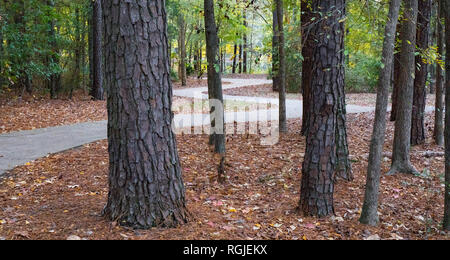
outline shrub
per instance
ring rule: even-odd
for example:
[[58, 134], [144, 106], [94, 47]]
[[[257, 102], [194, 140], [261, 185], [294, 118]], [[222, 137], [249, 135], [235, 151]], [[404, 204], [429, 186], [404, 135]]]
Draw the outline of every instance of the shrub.
[[350, 56], [350, 58], [346, 66], [346, 78], [345, 83], [347, 92], [375, 92], [378, 81], [379, 74], [382, 64], [379, 58], [372, 57], [359, 53]]

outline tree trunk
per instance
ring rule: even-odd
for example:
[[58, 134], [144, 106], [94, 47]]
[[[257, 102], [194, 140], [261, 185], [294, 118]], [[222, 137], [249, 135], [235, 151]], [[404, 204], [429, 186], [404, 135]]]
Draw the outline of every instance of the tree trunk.
[[[13, 20], [16, 25], [17, 25], [17, 29], [23, 34], [25, 34], [27, 29], [26, 22], [25, 24], [24, 18], [26, 14], [25, 0], [18, 0], [20, 7], [14, 14]], [[33, 89], [31, 83], [31, 77], [26, 70], [27, 69], [21, 69], [19, 72], [18, 84], [19, 86], [24, 88], [29, 94], [32, 94]], [[28, 67], [28, 62], [29, 64], [31, 57], [27, 56], [26, 54], [24, 58], [23, 56], [20, 60], [15, 61]], [[20, 44], [26, 44], [26, 42], [24, 42]], [[19, 48], [21, 47], [20, 45]]]
[[103, 77], [103, 63], [102, 59], [103, 55], [103, 43], [102, 36], [103, 38], [102, 29], [103, 24], [102, 21], [102, 11], [101, 0], [92, 1], [92, 38], [92, 58], [89, 60], [92, 60], [92, 68], [91, 72], [92, 74], [92, 80], [91, 95], [94, 100], [104, 100]]
[[314, 36], [315, 44], [313, 54], [313, 68], [311, 82], [311, 99], [312, 103], [309, 121], [310, 128], [307, 134], [305, 156], [302, 169], [301, 195], [299, 205], [300, 211], [305, 215], [322, 217], [334, 214], [334, 203], [333, 198], [336, 161], [336, 136], [339, 90], [344, 84], [344, 66], [345, 62], [344, 49], [344, 33], [341, 22], [345, 16], [345, 0], [330, 1], [326, 0], [317, 0], [312, 3], [314, 12], [319, 12], [325, 15], [314, 25], [311, 35]]
[[278, 54], [279, 60], [279, 68], [278, 72], [279, 86], [279, 130], [281, 133], [285, 133], [289, 130], [287, 128], [286, 105], [286, 74], [285, 51], [285, 45], [284, 28], [283, 24], [284, 16], [283, 0], [276, 0], [276, 7], [278, 23], [278, 29], [277, 33], [279, 41], [278, 44], [279, 50]]
[[[242, 71], [245, 75], [248, 71], [247, 60], [248, 53], [247, 52], [248, 46], [247, 33], [246, 31], [243, 35], [243, 71]], [[243, 18], [244, 20], [243, 24], [245, 29], [247, 30], [247, 26], [248, 26], [246, 10], [244, 10]]]
[[446, 84], [445, 82], [446, 90], [446, 108], [447, 106], [446, 112], [445, 135], [445, 166], [445, 202], [444, 217], [443, 226], [444, 230], [450, 231], [450, 108], [450, 89], [450, 55], [448, 55], [450, 52], [450, 0], [444, 0], [445, 5], [442, 14], [446, 15], [445, 16], [445, 25], [446, 53]]
[[[393, 76], [393, 80], [392, 101], [392, 105], [390, 121], [392, 122], [396, 121], [396, 118], [398, 101], [399, 89], [402, 87], [399, 85], [399, 81], [400, 71], [402, 67], [401, 62], [401, 45], [400, 43], [396, 45], [396, 50], [394, 55]], [[397, 42], [401, 42], [402, 36], [402, 29], [404, 21], [399, 21], [397, 25], [397, 29], [396, 38], [398, 39]]]
[[361, 223], [374, 226], [378, 224], [379, 220], [378, 215], [378, 205], [379, 193], [383, 148], [385, 139], [386, 125], [386, 118], [392, 69], [395, 41], [396, 27], [398, 22], [401, 0], [391, 0], [388, 19], [385, 30], [385, 35], [383, 49], [382, 64], [384, 64], [379, 78], [378, 87], [376, 110], [368, 164], [366, 185], [364, 202], [360, 219]]
[[303, 58], [302, 69], [302, 83], [303, 103], [303, 107], [302, 128], [301, 132], [303, 136], [307, 136], [309, 125], [309, 119], [311, 104], [311, 89], [312, 63], [313, 50], [314, 44], [313, 37], [311, 34], [313, 19], [318, 19], [314, 15], [310, 7], [308, 7], [308, 0], [302, 0], [301, 4], [302, 12], [301, 20], [302, 26], [302, 54]]
[[[434, 138], [437, 145], [442, 146], [444, 145], [444, 72], [439, 63], [436, 67], [436, 86], [435, 115]], [[444, 57], [444, 29], [442, 23], [442, 19], [444, 14], [443, 9], [443, 5], [440, 0], [438, 2], [438, 8], [437, 31], [437, 43], [438, 51], [441, 57]]]
[[179, 36], [178, 42], [179, 50], [179, 67], [180, 75], [179, 75], [182, 85], [182, 86], [186, 86], [187, 82], [186, 67], [186, 23], [183, 15], [179, 14], [178, 18]]
[[[188, 216], [185, 199], [185, 190], [182, 178], [182, 172], [177, 151], [175, 136], [172, 130], [172, 85], [170, 79], [167, 28], [167, 19], [164, 0], [139, 0], [117, 1], [103, 0], [105, 63], [105, 84], [108, 90], [108, 135], [110, 163], [109, 172], [109, 188], [108, 201], [103, 213], [105, 217], [122, 225], [145, 229], [153, 227], [175, 227], [187, 222]], [[135, 46], [130, 49], [125, 46]]]
[[273, 86], [273, 90], [274, 92], [279, 91], [279, 87], [280, 81], [278, 74], [279, 68], [279, 59], [278, 55], [279, 49], [279, 39], [277, 34], [278, 30], [278, 22], [277, 11], [275, 7], [273, 9], [273, 27], [272, 48], [272, 70]]
[[73, 81], [70, 87], [69, 99], [70, 98], [71, 100], [72, 96], [73, 90], [77, 89], [80, 87], [81, 77], [81, 20], [80, 11], [79, 7], [75, 7], [75, 39], [74, 60], [75, 66], [74, 68]]
[[205, 23], [208, 69], [208, 87], [210, 107], [211, 131], [212, 131], [210, 140], [214, 143], [216, 153], [224, 155], [225, 153], [225, 130], [224, 117], [223, 96], [221, 78], [221, 74], [219, 69], [220, 65], [218, 57], [219, 53], [219, 42], [217, 29], [215, 21], [214, 6], [213, 0], [204, 0], [205, 14]]
[[405, 1], [404, 16], [405, 20], [402, 27], [402, 37], [401, 62], [402, 66], [400, 72], [398, 85], [403, 87], [399, 92], [396, 119], [393, 152], [393, 159], [391, 169], [388, 174], [391, 175], [399, 172], [404, 173], [410, 173], [414, 174], [418, 172], [412, 165], [410, 161], [411, 135], [412, 107], [414, 85], [415, 59], [417, 26], [416, 25], [418, 13], [418, 0], [413, 0], [409, 1]]
[[234, 47], [234, 52], [233, 61], [232, 70], [232, 74], [235, 74], [236, 73], [237, 63], [237, 57], [238, 53], [237, 52], [238, 46], [235, 42]]
[[[416, 58], [416, 69], [414, 83], [413, 105], [411, 135], [411, 146], [419, 145], [424, 143], [426, 138], [425, 129], [425, 113], [427, 92], [426, 85], [428, 74], [428, 65], [422, 58], [419, 54]], [[432, 2], [431, 0], [419, 0], [419, 12], [417, 24], [417, 47], [422, 50], [426, 50], [429, 46], [430, 22], [431, 18]]]
[[[4, 48], [3, 43], [4, 45], [3, 36], [3, 32], [4, 31], [0, 30], [0, 61], [1, 63], [3, 58], [4, 60]], [[4, 74], [5, 72], [3, 66], [1, 66], [0, 69], [0, 88], [1, 90], [5, 82]], [[4, 25], [4, 21], [2, 20], [4, 19], [0, 20], [0, 27], [3, 27]]]
[[[59, 62], [59, 57], [58, 53], [59, 51], [58, 44], [56, 40], [55, 23], [53, 19], [49, 21], [49, 29], [48, 33], [49, 45], [52, 49], [52, 54], [47, 57], [48, 64], [46, 65], [50, 67], [52, 62], [53, 63], [58, 64]], [[57, 97], [57, 93], [59, 92], [60, 88], [60, 73], [54, 73], [53, 70], [51, 74], [49, 77], [47, 84], [48, 89], [50, 89], [50, 93], [51, 99], [56, 99]], [[54, 8], [55, 4], [53, 0], [47, 0], [47, 4], [51, 10], [52, 9]]]
[[239, 44], [239, 52], [238, 69], [238, 73], [241, 74], [243, 70], [243, 44], [241, 44], [243, 43]]
[[[348, 181], [352, 181], [354, 177], [353, 174], [349, 157], [348, 138], [347, 134], [346, 121], [346, 103], [345, 86], [344, 82], [338, 85], [338, 108], [336, 134], [336, 152], [337, 158], [336, 173], [336, 177]], [[345, 31], [345, 21], [339, 21], [340, 30]], [[344, 12], [344, 17], [346, 14], [345, 7], [342, 11]], [[342, 50], [346, 49], [342, 45]], [[346, 59], [344, 55], [344, 65]], [[345, 69], [344, 71], [344, 78], [345, 76]]]

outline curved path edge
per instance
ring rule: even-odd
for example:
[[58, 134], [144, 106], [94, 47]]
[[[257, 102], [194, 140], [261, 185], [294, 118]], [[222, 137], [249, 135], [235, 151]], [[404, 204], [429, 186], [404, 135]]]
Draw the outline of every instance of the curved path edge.
[[[9, 133], [0, 135], [0, 176], [4, 173], [15, 168], [15, 167], [48, 155], [64, 151], [107, 138], [107, 121], [99, 121], [97, 122], [90, 122], [54, 127]], [[272, 120], [278, 120], [278, 109], [268, 109], [246, 112], [231, 112], [225, 114], [225, 123], [242, 122], [260, 122]], [[185, 127], [209, 125], [209, 114], [177, 114], [174, 118], [174, 126], [178, 129]], [[232, 84], [222, 86], [224, 90], [227, 89], [266, 84], [271, 84], [272, 80], [250, 79], [225, 79], [223, 80]], [[202, 99], [207, 99], [207, 95], [203, 93], [207, 91], [207, 87], [194, 88], [174, 90], [174, 96]], [[265, 104], [278, 104], [278, 100], [271, 98], [236, 96], [225, 95], [224, 100], [241, 101]], [[296, 118], [300, 118], [302, 114], [302, 101], [298, 100], [287, 100], [287, 118], [291, 119]], [[349, 105], [347, 107], [347, 113], [361, 113], [374, 111], [374, 107], [368, 107]], [[428, 111], [433, 109], [427, 108]]]

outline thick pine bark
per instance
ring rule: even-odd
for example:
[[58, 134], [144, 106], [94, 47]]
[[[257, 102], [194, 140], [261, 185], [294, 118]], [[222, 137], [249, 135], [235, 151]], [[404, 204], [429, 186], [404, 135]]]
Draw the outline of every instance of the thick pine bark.
[[164, 0], [141, 0], [115, 1], [103, 0], [105, 47], [105, 84], [108, 96], [108, 137], [110, 162], [109, 173], [109, 188], [108, 201], [103, 213], [106, 218], [132, 228], [174, 227], [187, 222], [188, 215], [185, 205], [185, 191], [175, 137], [172, 128], [172, 86], [170, 82], [167, 28], [167, 20]]
[[[442, 146], [444, 145], [444, 72], [439, 64], [436, 67], [436, 85], [435, 116], [434, 135], [434, 139], [437, 145]], [[444, 29], [441, 21], [444, 13], [443, 10], [443, 5], [440, 0], [438, 2], [438, 7], [437, 32], [437, 43], [438, 51], [441, 57], [444, 57]]]
[[384, 65], [379, 77], [378, 88], [376, 110], [368, 164], [366, 184], [365, 197], [360, 220], [361, 223], [375, 226], [379, 222], [378, 213], [378, 205], [382, 157], [385, 138], [386, 126], [386, 117], [389, 95], [389, 91], [391, 79], [395, 40], [396, 28], [398, 21], [401, 0], [391, 0], [388, 19], [385, 30], [385, 36], [384, 40], [382, 62]]
[[311, 114], [309, 120], [310, 129], [307, 134], [306, 149], [302, 170], [301, 194], [299, 208], [304, 215], [321, 217], [334, 214], [334, 204], [333, 200], [336, 159], [336, 136], [339, 90], [344, 84], [344, 66], [345, 62], [344, 51], [344, 31], [340, 23], [345, 15], [345, 0], [320, 0], [312, 2], [313, 10], [326, 15], [313, 28], [312, 34], [316, 43], [313, 53], [313, 68], [311, 82]]
[[404, 16], [404, 20], [402, 27], [402, 31], [401, 66], [398, 85], [401, 86], [398, 95], [398, 104], [396, 117], [392, 164], [391, 169], [388, 174], [391, 175], [399, 172], [404, 173], [410, 173], [414, 174], [418, 172], [412, 165], [410, 159], [411, 137], [412, 107], [414, 85], [415, 61], [417, 21], [418, 11], [418, 0], [405, 1]]
[[273, 24], [272, 29], [273, 33], [272, 40], [272, 69], [273, 87], [273, 91], [279, 91], [279, 86], [280, 82], [278, 74], [279, 68], [279, 39], [277, 33], [279, 27], [278, 26], [278, 22], [277, 11], [275, 7], [273, 9]]
[[92, 23], [91, 28], [92, 26], [92, 58], [89, 59], [92, 61], [91, 67], [92, 65], [91, 74], [92, 72], [91, 81], [91, 95], [94, 100], [104, 100], [103, 77], [103, 60], [102, 62], [103, 54], [103, 37], [102, 28], [103, 24], [102, 17], [102, 6], [101, 0], [92, 1], [92, 17], [91, 19]]
[[302, 0], [301, 4], [302, 12], [302, 17], [301, 15], [302, 23], [302, 54], [303, 58], [302, 69], [302, 81], [303, 109], [302, 124], [302, 128], [301, 132], [303, 136], [307, 135], [309, 119], [311, 102], [311, 81], [312, 67], [313, 45], [314, 47], [313, 37], [311, 34], [312, 24], [314, 16], [310, 6], [308, 6], [308, 0]]
[[287, 128], [286, 103], [286, 73], [285, 50], [285, 42], [283, 21], [284, 19], [283, 0], [276, 0], [276, 7], [278, 23], [278, 29], [277, 33], [279, 41], [278, 44], [279, 49], [278, 53], [279, 63], [278, 75], [279, 83], [279, 131], [282, 133], [286, 133], [288, 129]]
[[[445, 160], [446, 164], [445, 169], [445, 204], [443, 226], [444, 230], [450, 231], [450, 108], [450, 89], [450, 55], [446, 55], [446, 79], [445, 86], [447, 95], [446, 96], [446, 107], [445, 136]], [[450, 52], [450, 0], [443, 0], [445, 5], [442, 14], [445, 15], [445, 22], [446, 24], [445, 29], [446, 33], [445, 35], [446, 49], [446, 53], [449, 54]]]
[[[411, 145], [416, 145], [423, 144], [426, 138], [425, 127], [425, 113], [427, 92], [426, 87], [426, 83], [429, 70], [428, 69], [428, 65], [422, 58], [419, 54], [416, 58], [416, 68], [414, 84], [413, 110], [412, 114], [411, 141]], [[431, 0], [419, 0], [419, 12], [417, 24], [417, 47], [422, 50], [426, 50], [429, 46], [430, 22], [431, 18], [432, 2]]]
[[[204, 0], [205, 16], [205, 22], [206, 42], [208, 66], [208, 89], [210, 101], [211, 131], [212, 131], [210, 140], [210, 144], [214, 144], [216, 153], [224, 155], [225, 153], [225, 129], [224, 118], [223, 95], [221, 79], [219, 54], [219, 42], [217, 29], [215, 20], [214, 7], [214, 0]], [[215, 104], [213, 106], [213, 99]]]

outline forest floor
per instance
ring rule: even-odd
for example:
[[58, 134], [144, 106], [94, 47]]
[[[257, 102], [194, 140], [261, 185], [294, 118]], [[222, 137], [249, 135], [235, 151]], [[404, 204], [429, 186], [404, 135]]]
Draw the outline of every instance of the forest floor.
[[[373, 123], [373, 113], [348, 114], [349, 142], [355, 180], [351, 182], [339, 182], [336, 187], [335, 200], [336, 216], [320, 219], [300, 216], [295, 210], [298, 202], [301, 176], [301, 165], [304, 156], [305, 140], [299, 134], [300, 120], [289, 120], [290, 132], [281, 138], [280, 142], [273, 146], [260, 146], [260, 137], [253, 135], [229, 135], [227, 142], [227, 182], [222, 185], [215, 182], [217, 166], [207, 144], [207, 135], [177, 135], [178, 147], [183, 169], [187, 203], [191, 216], [190, 223], [174, 229], [153, 228], [147, 231], [124, 228], [103, 219], [100, 214], [107, 198], [108, 160], [107, 141], [101, 141], [62, 153], [50, 155], [16, 168], [0, 180], [0, 239], [66, 239], [70, 236], [83, 239], [268, 239], [334, 239], [449, 239], [450, 235], [440, 232], [440, 222], [443, 216], [443, 185], [441, 180], [444, 169], [444, 158], [440, 156], [427, 157], [422, 154], [427, 151], [443, 152], [442, 148], [435, 146], [429, 138], [426, 144], [412, 148], [412, 161], [417, 168], [425, 171], [423, 176], [400, 175], [382, 177], [381, 184], [380, 218], [382, 223], [377, 227], [368, 227], [358, 223], [364, 192], [369, 142]], [[385, 151], [392, 151], [393, 124], [389, 123]], [[427, 114], [427, 135], [431, 137], [432, 114]], [[386, 157], [383, 164], [383, 173], [388, 170], [390, 160]]]
[[[0, 130], [0, 134], [18, 131], [29, 130], [88, 122], [107, 120], [107, 114], [106, 101], [92, 101], [88, 95], [82, 91], [77, 91], [71, 100], [66, 98], [53, 100], [49, 98], [47, 94], [36, 94], [32, 96], [27, 94], [22, 97], [13, 94], [0, 96]], [[206, 114], [209, 113], [208, 103], [198, 99], [174, 96], [173, 99], [173, 112], [176, 114], [202, 113]], [[237, 107], [237, 111], [252, 111], [260, 109], [257, 103], [227, 100], [225, 103], [225, 112], [233, 112]], [[180, 82], [174, 82], [174, 89], [180, 89], [196, 87], [207, 87], [207, 81], [192, 78], [188, 78], [187, 87], [182, 87]], [[224, 81], [224, 85], [231, 84]], [[274, 104], [272, 108], [278, 108]]]

